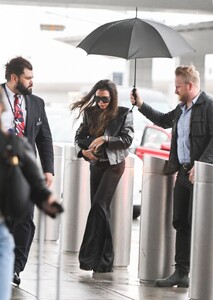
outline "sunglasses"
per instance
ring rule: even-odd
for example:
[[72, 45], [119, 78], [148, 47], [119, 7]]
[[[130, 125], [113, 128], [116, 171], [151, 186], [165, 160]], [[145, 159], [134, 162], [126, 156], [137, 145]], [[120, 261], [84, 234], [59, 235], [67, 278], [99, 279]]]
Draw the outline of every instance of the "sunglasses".
[[109, 103], [111, 99], [111, 97], [104, 97], [94, 96], [94, 101], [98, 103], [98, 102], [102, 101], [104, 103]]

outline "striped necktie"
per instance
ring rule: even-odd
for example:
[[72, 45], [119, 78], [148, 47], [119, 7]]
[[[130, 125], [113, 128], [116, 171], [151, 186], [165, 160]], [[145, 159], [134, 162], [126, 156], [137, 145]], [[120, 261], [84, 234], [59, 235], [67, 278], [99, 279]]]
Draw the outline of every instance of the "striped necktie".
[[15, 94], [14, 97], [15, 98], [14, 105], [14, 116], [15, 130], [15, 134], [18, 136], [23, 136], [24, 134], [24, 129], [25, 125], [24, 123], [23, 112], [20, 101], [19, 96]]

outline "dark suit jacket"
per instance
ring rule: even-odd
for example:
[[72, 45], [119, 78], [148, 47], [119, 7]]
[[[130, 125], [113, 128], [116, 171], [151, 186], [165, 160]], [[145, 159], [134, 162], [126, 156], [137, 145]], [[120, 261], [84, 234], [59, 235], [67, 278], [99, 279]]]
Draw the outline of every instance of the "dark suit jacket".
[[[26, 111], [27, 111], [25, 123], [25, 136], [27, 137], [28, 141], [32, 146], [36, 154], [36, 148], [37, 148], [41, 162], [42, 167], [44, 173], [48, 172], [54, 174], [54, 159], [53, 144], [52, 137], [50, 129], [45, 110], [45, 105], [43, 100], [35, 95], [31, 94], [25, 96], [26, 106]], [[5, 84], [1, 85], [4, 87]]]

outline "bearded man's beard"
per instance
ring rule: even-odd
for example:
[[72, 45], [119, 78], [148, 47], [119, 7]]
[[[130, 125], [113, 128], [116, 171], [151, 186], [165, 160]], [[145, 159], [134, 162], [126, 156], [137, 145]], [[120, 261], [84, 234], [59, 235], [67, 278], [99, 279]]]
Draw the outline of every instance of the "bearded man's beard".
[[183, 96], [179, 95], [178, 94], [179, 101], [183, 103], [186, 103], [188, 100], [188, 96], [186, 95], [181, 95]]
[[19, 94], [28, 95], [32, 94], [32, 88], [30, 87], [26, 88], [19, 80], [16, 87], [16, 89], [21, 93]]

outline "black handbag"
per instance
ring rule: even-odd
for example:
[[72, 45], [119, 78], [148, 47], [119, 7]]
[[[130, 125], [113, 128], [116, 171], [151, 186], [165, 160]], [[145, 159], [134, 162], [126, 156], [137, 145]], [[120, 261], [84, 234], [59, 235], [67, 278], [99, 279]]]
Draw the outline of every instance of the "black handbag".
[[[79, 138], [78, 144], [80, 148], [81, 146], [81, 149], [87, 150], [92, 142], [95, 138], [96, 137], [86, 137], [88, 138], [80, 139]], [[95, 151], [93, 151], [93, 155], [97, 157], [98, 158], [104, 158], [105, 156], [105, 147], [106, 146], [102, 145]]]
[[21, 152], [20, 146], [21, 147], [23, 143], [19, 143], [19, 138], [14, 135], [7, 135], [9, 136], [4, 136], [5, 140], [5, 150], [3, 153], [4, 158], [1, 163], [1, 167], [3, 167], [4, 171], [4, 177], [3, 196], [0, 202], [0, 208], [2, 213], [6, 218], [10, 218], [15, 220], [20, 219], [24, 216], [27, 211], [28, 207], [30, 203], [30, 193], [31, 191], [30, 186], [22, 171], [21, 166], [19, 153]]

